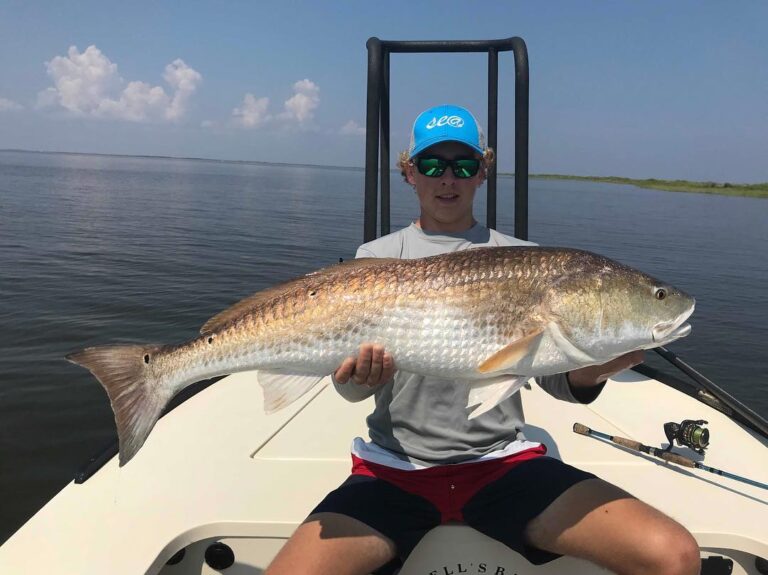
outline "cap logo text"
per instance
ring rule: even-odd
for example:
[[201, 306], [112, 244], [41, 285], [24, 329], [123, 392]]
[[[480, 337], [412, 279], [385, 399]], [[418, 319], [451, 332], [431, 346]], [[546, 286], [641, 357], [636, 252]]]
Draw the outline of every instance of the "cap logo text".
[[460, 128], [464, 126], [464, 119], [459, 116], [454, 115], [450, 116], [445, 115], [439, 118], [433, 117], [431, 121], [426, 125], [426, 129], [430, 130], [436, 127], [441, 127], [447, 125], [451, 127]]

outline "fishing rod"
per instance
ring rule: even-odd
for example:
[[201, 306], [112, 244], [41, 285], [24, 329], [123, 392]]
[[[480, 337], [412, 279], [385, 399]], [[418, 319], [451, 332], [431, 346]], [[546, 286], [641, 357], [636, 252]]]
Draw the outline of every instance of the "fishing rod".
[[665, 450], [648, 446], [636, 441], [617, 436], [613, 436], [593, 430], [585, 425], [578, 423], [574, 423], [573, 431], [578, 434], [600, 438], [635, 451], [642, 452], [682, 466], [700, 469], [752, 485], [764, 489], [768, 489], [768, 484], [763, 483], [708, 466], [684, 456]]
[[657, 354], [676, 367], [697, 383], [705, 390], [714, 396], [717, 400], [738, 414], [746, 424], [763, 435], [764, 437], [768, 437], [768, 422], [754, 411], [736, 399], [712, 381], [685, 362], [679, 357], [668, 349], [662, 346], [653, 349]]

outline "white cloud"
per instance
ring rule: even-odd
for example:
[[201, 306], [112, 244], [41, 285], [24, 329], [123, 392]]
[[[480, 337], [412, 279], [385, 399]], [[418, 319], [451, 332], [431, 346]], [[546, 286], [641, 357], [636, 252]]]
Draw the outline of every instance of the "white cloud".
[[233, 114], [236, 124], [246, 128], [258, 128], [273, 118], [266, 112], [269, 104], [269, 98], [265, 97], [257, 99], [252, 93], [246, 93], [243, 99], [242, 107], [233, 109]]
[[202, 77], [197, 71], [186, 65], [182, 59], [176, 59], [171, 64], [167, 65], [163, 76], [165, 80], [175, 91], [169, 106], [166, 111], [166, 117], [170, 120], [176, 120], [182, 117], [186, 110], [186, 105], [188, 100], [195, 91], [202, 80]]
[[288, 128], [298, 125], [303, 127], [311, 123], [314, 117], [314, 112], [319, 105], [319, 87], [308, 78], [294, 83], [293, 87], [294, 95], [284, 102], [284, 111], [276, 115], [270, 114], [268, 110], [270, 101], [268, 97], [257, 98], [251, 93], [246, 93], [240, 107], [234, 108], [232, 114], [236, 125], [246, 128], [258, 128], [269, 124], [270, 126]]
[[6, 98], [0, 97], [0, 112], [7, 111], [14, 111], [23, 109], [23, 106], [11, 100]]
[[345, 135], [352, 135], [357, 136], [366, 134], [366, 128], [360, 125], [353, 120], [349, 120], [340, 130], [340, 134]]
[[95, 46], [91, 45], [81, 54], [74, 45], [69, 48], [67, 56], [56, 56], [46, 64], [48, 74], [55, 84], [39, 94], [37, 103], [41, 106], [60, 106], [77, 115], [132, 121], [178, 121], [184, 116], [189, 99], [202, 81], [202, 76], [179, 58], [165, 67], [164, 79], [173, 91], [170, 95], [164, 88], [139, 81], [126, 82], [118, 74], [117, 65], [113, 63]]
[[284, 103], [284, 107], [285, 111], [279, 115], [281, 119], [297, 122], [302, 125], [312, 120], [314, 116], [314, 110], [319, 106], [319, 86], [308, 79], [297, 81], [293, 86], [295, 94]]

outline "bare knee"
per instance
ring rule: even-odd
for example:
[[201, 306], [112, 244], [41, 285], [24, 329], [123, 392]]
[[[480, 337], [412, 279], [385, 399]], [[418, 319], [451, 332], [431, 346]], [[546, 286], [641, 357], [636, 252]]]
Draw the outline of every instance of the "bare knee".
[[556, 553], [574, 556], [589, 560], [620, 575], [696, 575], [700, 569], [700, 554], [695, 540], [685, 528], [661, 512], [638, 500], [614, 486], [600, 480], [589, 480], [580, 483], [565, 492], [527, 526], [526, 535], [529, 544]]
[[682, 575], [699, 575], [701, 567], [701, 558], [699, 546], [691, 534], [683, 529], [681, 534], [673, 544], [675, 551], [673, 555], [674, 559], [673, 571], [669, 572]]
[[394, 558], [396, 550], [393, 542], [367, 525], [353, 518], [333, 513], [322, 513], [310, 517], [300, 526], [283, 547], [266, 570], [265, 575], [276, 575], [302, 573], [308, 575], [363, 575], [371, 572]]
[[698, 545], [692, 535], [680, 525], [676, 525], [656, 533], [651, 537], [652, 541], [648, 546], [646, 558], [648, 562], [644, 567], [643, 573], [659, 575], [699, 575], [701, 566], [700, 551]]

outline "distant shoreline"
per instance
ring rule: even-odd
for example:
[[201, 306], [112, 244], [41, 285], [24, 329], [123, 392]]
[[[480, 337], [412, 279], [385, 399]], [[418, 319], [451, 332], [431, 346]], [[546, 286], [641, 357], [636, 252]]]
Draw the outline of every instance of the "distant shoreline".
[[739, 184], [711, 182], [701, 182], [682, 180], [638, 179], [609, 176], [582, 176], [547, 174], [532, 174], [529, 178], [544, 179], [579, 180], [606, 183], [633, 185], [638, 187], [665, 191], [678, 192], [698, 193], [761, 198], [768, 198], [768, 182], [749, 184]]
[[326, 169], [338, 169], [362, 171], [364, 168], [349, 166], [340, 166], [313, 164], [261, 161], [253, 160], [236, 160], [209, 158], [178, 156], [148, 155], [124, 154], [115, 154], [84, 152], [69, 152], [21, 149], [7, 149], [0, 149], [0, 153], [6, 152], [51, 155], [87, 156], [106, 157], [129, 158], [157, 160], [175, 160], [194, 161], [212, 163], [256, 165], [269, 166], [300, 167], [308, 167]]
[[[674, 192], [699, 193], [760, 198], [768, 198], [768, 182], [749, 184], [740, 184], [725, 182], [700, 182], [684, 180], [638, 179], [610, 176], [586, 176], [551, 174], [530, 174], [528, 178], [535, 179], [562, 180], [571, 180], [630, 185], [643, 188]], [[250, 160], [230, 160], [210, 158], [167, 156], [68, 152], [16, 149], [0, 149], [0, 152], [15, 152], [60, 155], [91, 156], [169, 160], [187, 160], [216, 163], [277, 166], [292, 167], [307, 167], [327, 169], [338, 169], [362, 171], [363, 167], [273, 162]], [[512, 177], [514, 173], [498, 172], [499, 176]]]

